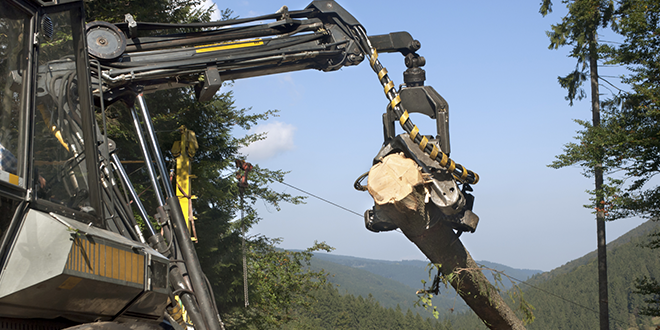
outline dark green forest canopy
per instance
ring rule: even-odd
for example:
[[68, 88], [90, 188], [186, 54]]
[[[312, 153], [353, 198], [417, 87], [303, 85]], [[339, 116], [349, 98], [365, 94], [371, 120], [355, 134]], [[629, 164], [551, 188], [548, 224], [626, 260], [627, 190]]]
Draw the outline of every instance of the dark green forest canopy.
[[[236, 328], [251, 326], [264, 328], [289, 321], [295, 322], [303, 312], [295, 306], [307, 306], [319, 298], [305, 295], [305, 291], [284, 273], [268, 277], [265, 271], [253, 273], [250, 279], [250, 300], [265, 302], [247, 311], [243, 309], [240, 234], [241, 223], [231, 223], [238, 215], [238, 191], [233, 176], [233, 160], [239, 156], [238, 149], [258, 136], [236, 137], [231, 134], [234, 128], [248, 129], [274, 113], [253, 114], [249, 109], [235, 109], [229, 85], [210, 102], [205, 104], [195, 103], [190, 90], [170, 90], [147, 96], [164, 154], [171, 161], [168, 151], [174, 141], [178, 140], [178, 129], [182, 124], [198, 133], [200, 149], [194, 160], [193, 170], [198, 179], [193, 181], [193, 193], [200, 197], [195, 204], [200, 238], [198, 253], [213, 286], [223, 318]], [[660, 75], [658, 52], [658, 1], [620, 1], [622, 11], [611, 13], [619, 18], [616, 27], [626, 42], [620, 47], [601, 47], [602, 54], [612, 61], [633, 68], [626, 81], [634, 92], [604, 104], [603, 130], [593, 130], [588, 124], [580, 137], [605, 147], [606, 167], [614, 169], [623, 169], [632, 185], [622, 186], [614, 180], [607, 200], [611, 219], [632, 215], [657, 216], [660, 197], [657, 187], [645, 185], [658, 171], [658, 90]], [[138, 21], [168, 22], [193, 22], [210, 20], [209, 12], [199, 8], [201, 1], [180, 0], [174, 1], [118, 0], [118, 1], [86, 1], [88, 21], [98, 20], [121, 22], [127, 12], [133, 14]], [[253, 185], [246, 193], [245, 224], [249, 226], [260, 220], [251, 206], [259, 199], [278, 205], [282, 202], [301, 202], [296, 196], [277, 194], [268, 188], [268, 183], [282, 179], [285, 172], [256, 168]], [[293, 274], [303, 274], [301, 283], [305, 283], [304, 267], [307, 261], [304, 254], [292, 255], [273, 249], [274, 240], [256, 236], [249, 241], [255, 262], [251, 267], [265, 270], [281, 263], [288, 263]], [[108, 135], [117, 142], [121, 159], [135, 160], [140, 158], [125, 107], [118, 105], [108, 111]], [[291, 284], [290, 291], [300, 290], [302, 299], [285, 301], [280, 307], [267, 305], [269, 289], [282, 290], [278, 283]], [[146, 176], [138, 164], [128, 167], [138, 191], [148, 190]], [[657, 259], [657, 253], [648, 255], [641, 252], [628, 258], [637, 262], [636, 267]], [[576, 153], [570, 156], [586, 157], [590, 151], [577, 142], [573, 147]], [[541, 323], [543, 301], [538, 305], [532, 300], [532, 305], [537, 306], [537, 325]], [[628, 292], [629, 301], [640, 301]], [[258, 265], [259, 260], [269, 260], [268, 264]], [[629, 318], [628, 312], [615, 318]], [[649, 271], [648, 276], [658, 276], [655, 272]], [[147, 206], [151, 212], [154, 208], [153, 203]], [[650, 259], [634, 259], [643, 255]], [[574, 157], [571, 162], [581, 160]]]
[[[564, 152], [550, 166], [557, 168], [578, 165], [583, 168], [585, 176], [596, 178], [596, 187], [592, 192], [592, 203], [586, 207], [593, 209], [600, 219], [615, 220], [636, 216], [656, 220], [660, 214], [660, 187], [653, 179], [660, 171], [660, 113], [658, 108], [660, 95], [660, 4], [653, 0], [580, 0], [570, 1], [563, 1], [570, 13], [548, 33], [551, 49], [566, 45], [573, 46], [569, 56], [577, 59], [576, 69], [564, 77], [559, 77], [559, 83], [568, 90], [567, 99], [571, 101], [587, 96], [581, 88], [589, 73], [592, 78], [592, 104], [593, 122], [576, 120], [582, 127], [574, 141], [565, 145]], [[647, 306], [640, 309], [642, 314], [660, 316], [660, 285], [654, 278], [643, 275], [638, 281], [637, 292], [647, 296]], [[604, 101], [599, 101], [598, 84], [612, 84], [597, 74], [597, 68], [604, 65], [625, 67], [626, 71], [620, 78], [625, 86], [615, 87], [618, 91]], [[622, 42], [610, 42], [598, 39], [600, 31], [606, 29], [616, 34]], [[660, 233], [651, 233], [652, 240], [646, 244], [653, 248], [660, 247]], [[552, 11], [552, 1], [544, 0], [541, 4], [540, 12], [545, 15]], [[599, 220], [599, 242], [604, 241], [604, 225], [602, 231]]]
[[[536, 275], [523, 283], [518, 284], [524, 289], [524, 297], [534, 307], [535, 321], [525, 327], [530, 330], [560, 329], [581, 330], [591, 330], [598, 326], [598, 315], [597, 284], [595, 275], [596, 265], [596, 252], [594, 251], [553, 270]], [[648, 234], [656, 231], [660, 228], [656, 222], [648, 221], [608, 244], [608, 259], [610, 314], [610, 324], [612, 329], [653, 329], [660, 324], [660, 319], [647, 316], [641, 313], [647, 304], [642, 296], [636, 293], [636, 279], [642, 277], [660, 277], [660, 260], [657, 256], [657, 252], [644, 246], [649, 242]], [[471, 311], [463, 314], [448, 315], [448, 319], [456, 330], [487, 329]]]
[[[309, 251], [291, 252], [275, 249], [278, 240], [262, 236], [247, 238], [249, 308], [244, 308], [241, 232], [260, 221], [253, 205], [259, 200], [279, 209], [281, 203], [302, 203], [302, 197], [273, 191], [267, 185], [284, 179], [285, 171], [269, 170], [256, 165], [249, 178], [249, 187], [245, 189], [242, 221], [234, 221], [240, 214], [239, 192], [234, 174], [235, 160], [241, 158], [240, 148], [264, 137], [259, 135], [234, 136], [236, 130], [247, 131], [256, 124], [274, 115], [275, 111], [254, 114], [250, 109], [235, 108], [230, 84], [226, 84], [210, 102], [197, 102], [192, 89], [171, 89], [145, 95], [163, 154], [169, 163], [173, 160], [170, 150], [174, 142], [180, 139], [179, 127], [184, 126], [196, 133], [199, 147], [192, 161], [192, 194], [198, 197], [194, 203], [196, 226], [199, 241], [196, 245], [197, 254], [213, 289], [219, 310], [226, 327], [232, 329], [276, 327], [291, 320], [292, 309], [305, 310], [312, 298], [310, 293], [325, 283], [324, 271], [312, 271], [305, 267], [309, 262], [312, 250], [331, 248], [322, 243], [317, 244]], [[87, 21], [123, 22], [125, 14], [130, 13], [139, 21], [181, 23], [210, 21], [211, 10], [201, 7], [203, 1], [191, 0], [120, 0], [116, 1], [86, 1]], [[120, 159], [133, 161], [142, 159], [127, 106], [132, 100], [115, 103], [107, 109], [107, 135], [115, 141]], [[124, 164], [138, 192], [142, 192], [148, 212], [155, 212], [156, 206], [144, 166], [133, 163]], [[225, 10], [220, 14], [225, 19], [231, 17], [231, 10]], [[172, 31], [149, 31], [149, 33], [163, 33]]]

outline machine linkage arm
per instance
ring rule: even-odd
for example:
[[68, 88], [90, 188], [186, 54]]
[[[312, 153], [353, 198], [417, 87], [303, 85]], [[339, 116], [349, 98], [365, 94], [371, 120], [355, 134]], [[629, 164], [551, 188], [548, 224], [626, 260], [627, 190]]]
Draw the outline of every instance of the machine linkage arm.
[[[334, 71], [346, 66], [356, 65], [367, 59], [382, 86], [389, 102], [384, 119], [385, 144], [375, 159], [376, 163], [389, 154], [402, 152], [422, 167], [432, 180], [430, 204], [442, 214], [440, 221], [449, 222], [455, 230], [475, 232], [478, 217], [471, 212], [473, 201], [470, 185], [477, 183], [479, 176], [449, 158], [448, 104], [431, 86], [425, 86], [424, 58], [415, 53], [422, 46], [405, 31], [369, 37], [357, 20], [332, 0], [313, 1], [305, 10], [289, 12], [285, 6], [274, 14], [254, 18], [207, 23], [181, 24], [137, 23], [127, 14], [125, 23], [115, 25], [103, 22], [92, 22], [87, 25], [87, 41], [90, 55], [99, 63], [98, 68], [92, 68], [92, 79], [95, 86], [96, 100], [106, 104], [138, 94], [138, 99], [143, 101], [142, 94], [159, 90], [189, 86], [194, 87], [200, 101], [210, 100], [222, 85], [222, 81], [310, 69]], [[209, 303], [214, 299], [209, 294], [177, 200], [167, 182], [163, 182], [165, 191], [159, 203], [161, 219], [171, 219], [174, 240], [180, 248], [199, 305], [192, 304], [191, 313], [199, 308], [199, 324], [206, 324], [209, 330], [220, 330], [222, 322], [216, 322], [217, 311]], [[399, 52], [405, 57], [404, 87], [397, 90], [387, 71], [378, 59], [378, 53]], [[408, 116], [415, 111], [437, 120], [437, 133], [435, 137], [421, 134]], [[383, 231], [397, 228], [383, 219], [379, 219], [371, 209], [365, 213], [365, 223], [370, 230]], [[166, 173], [155, 136], [149, 132], [153, 152], [163, 179]], [[395, 137], [393, 122], [399, 122], [405, 133]], [[158, 35], [152, 33], [163, 30], [177, 30], [174, 34]], [[150, 115], [146, 112], [142, 116], [145, 123], [150, 123]], [[355, 184], [361, 191], [365, 187]], [[458, 182], [464, 185], [459, 191]], [[264, 24], [257, 21], [273, 21]]]
[[[335, 2], [326, 0], [315, 1], [303, 10], [289, 12], [285, 6], [274, 14], [251, 18], [205, 23], [179, 24], [144, 23], [135, 22], [130, 15], [126, 15], [127, 22], [114, 25], [104, 22], [92, 22], [87, 25], [87, 38], [90, 55], [101, 62], [101, 72], [94, 72], [95, 84], [101, 80], [106, 101], [112, 102], [123, 96], [122, 92], [128, 88], [141, 93], [186, 86], [196, 86], [198, 98], [203, 101], [211, 98], [220, 87], [223, 81], [309, 69], [331, 71], [361, 63], [365, 57], [364, 37], [356, 32], [361, 27], [357, 20]], [[373, 47], [382, 52], [400, 52], [404, 55], [413, 53], [420, 48], [420, 43], [412, 38], [406, 31], [368, 37]], [[153, 35], [154, 30], [187, 30], [179, 33], [163, 35]], [[268, 20], [273, 22], [264, 24], [252, 24]], [[142, 36], [148, 31], [150, 36]]]

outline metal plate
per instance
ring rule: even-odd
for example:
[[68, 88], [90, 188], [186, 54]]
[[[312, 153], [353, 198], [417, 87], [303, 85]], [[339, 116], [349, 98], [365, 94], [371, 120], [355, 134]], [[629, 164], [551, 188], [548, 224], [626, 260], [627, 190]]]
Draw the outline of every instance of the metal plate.
[[126, 38], [122, 32], [114, 25], [106, 22], [97, 21], [89, 23], [86, 27], [87, 35], [88, 52], [93, 56], [102, 59], [113, 59], [121, 55], [126, 50]]

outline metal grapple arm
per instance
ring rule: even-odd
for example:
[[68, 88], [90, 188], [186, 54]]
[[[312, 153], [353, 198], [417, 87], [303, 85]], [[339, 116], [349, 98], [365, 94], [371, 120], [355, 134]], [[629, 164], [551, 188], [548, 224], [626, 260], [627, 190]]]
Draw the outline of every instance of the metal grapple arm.
[[[100, 80], [106, 102], [113, 102], [128, 88], [138, 92], [151, 92], [157, 90], [187, 86], [195, 86], [200, 101], [209, 100], [221, 86], [223, 81], [309, 69], [325, 71], [335, 71], [345, 66], [358, 65], [365, 57], [365, 41], [358, 31], [363, 30], [358, 21], [334, 1], [314, 1], [305, 10], [289, 11], [285, 6], [276, 13], [252, 18], [203, 23], [181, 24], [141, 23], [134, 21], [131, 15], [126, 15], [126, 22], [114, 25], [104, 22], [92, 22], [87, 25], [87, 39], [90, 55], [101, 63], [101, 72], [93, 72], [97, 85]], [[387, 35], [370, 37], [375, 48], [382, 52], [414, 53], [420, 46], [406, 31]], [[172, 30], [184, 32], [162, 35], [153, 33]]]

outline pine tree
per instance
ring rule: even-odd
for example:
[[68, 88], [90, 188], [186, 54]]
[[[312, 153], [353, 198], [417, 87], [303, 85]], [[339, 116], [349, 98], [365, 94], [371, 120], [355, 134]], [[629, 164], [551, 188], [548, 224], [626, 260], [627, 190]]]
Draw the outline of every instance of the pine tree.
[[[581, 143], [567, 145], [566, 152], [552, 165], [563, 166], [579, 163], [591, 166], [594, 159], [601, 161], [605, 170], [618, 173], [619, 178], [615, 179], [610, 178], [607, 184], [603, 184], [596, 206], [603, 212], [608, 221], [635, 216], [656, 219], [660, 216], [660, 188], [648, 182], [660, 171], [660, 142], [657, 137], [660, 133], [660, 113], [657, 108], [660, 101], [660, 27], [660, 4], [653, 0], [620, 0], [616, 7], [605, 11], [603, 17], [611, 19], [613, 31], [623, 37], [623, 42], [617, 45], [600, 45], [599, 50], [600, 56], [606, 59], [606, 64], [627, 66], [629, 72], [622, 77], [622, 82], [627, 84], [631, 91], [627, 92], [620, 90], [620, 94], [603, 104], [603, 117], [600, 127], [583, 122], [584, 130], [580, 131], [577, 138]], [[650, 296], [648, 309], [642, 309], [651, 316], [660, 301], [657, 281], [652, 278], [643, 278], [639, 280], [638, 292]], [[649, 247], [654, 248], [660, 247], [660, 234], [656, 233]]]
[[[569, 12], [559, 24], [552, 25], [552, 31], [547, 33], [550, 40], [550, 49], [556, 49], [562, 46], [569, 45], [573, 47], [569, 56], [575, 58], [577, 63], [575, 69], [566, 76], [558, 78], [560, 85], [568, 91], [567, 99], [572, 106], [574, 100], [587, 97], [581, 85], [587, 80], [587, 71], [589, 75], [591, 98], [592, 126], [598, 128], [601, 124], [598, 66], [599, 54], [598, 29], [607, 27], [610, 22], [614, 8], [613, 0], [564, 0]], [[585, 173], [595, 179], [594, 200], [597, 228], [600, 329], [605, 330], [609, 329], [608, 297], [606, 252], [604, 196], [603, 189], [603, 147], [597, 144], [588, 146], [589, 153], [576, 156], [568, 145], [566, 149], [566, 153], [557, 157], [559, 159], [550, 166], [557, 168], [578, 164], [585, 168]], [[552, 11], [552, 2], [548, 0], [543, 0], [540, 10], [541, 14], [545, 16]]]
[[[272, 115], [272, 111], [253, 113], [248, 109], [237, 109], [229, 85], [224, 85], [222, 93], [217, 93], [210, 102], [197, 102], [193, 89], [172, 89], [146, 95], [161, 149], [167, 161], [173, 160], [169, 150], [180, 137], [179, 127], [184, 126], [197, 133], [199, 148], [192, 160], [193, 175], [192, 194], [198, 197], [195, 201], [195, 217], [199, 242], [196, 246], [197, 254], [214, 292], [219, 311], [228, 329], [277, 327], [294, 319], [293, 311], [309, 306], [313, 289], [324, 284], [325, 278], [324, 272], [311, 272], [308, 267], [311, 251], [291, 252], [275, 249], [277, 241], [264, 237], [256, 237], [248, 240], [250, 257], [249, 278], [251, 307], [244, 308], [241, 239], [241, 228], [244, 224], [248, 228], [260, 221], [254, 207], [256, 201], [262, 201], [278, 209], [281, 203], [301, 203], [302, 198], [269, 190], [269, 184], [282, 180], [286, 172], [269, 170], [256, 166], [249, 176], [249, 186], [245, 191], [245, 216], [242, 222], [233, 222], [239, 209], [238, 195], [239, 191], [234, 176], [225, 174], [234, 170], [234, 160], [241, 157], [238, 149], [261, 138], [258, 134], [234, 137], [232, 129], [237, 128], [247, 131], [256, 124]], [[88, 21], [101, 20], [111, 22], [123, 22], [124, 14], [131, 13], [136, 20], [169, 23], [208, 22], [211, 16], [210, 9], [201, 7], [202, 0], [121, 0], [85, 2]], [[107, 135], [116, 142], [118, 153], [122, 160], [140, 160], [141, 156], [126, 106], [118, 102], [107, 107]], [[155, 210], [154, 198], [148, 198], [152, 193], [141, 164], [126, 164], [131, 179], [139, 192], [145, 192], [145, 206], [148, 211]], [[231, 17], [231, 11], [226, 10], [221, 14], [225, 18]], [[330, 247], [321, 243], [313, 248], [326, 249]]]

